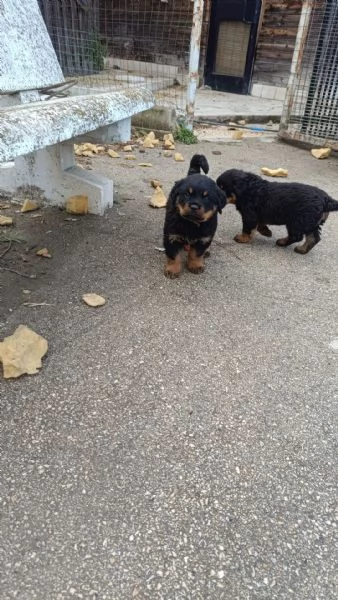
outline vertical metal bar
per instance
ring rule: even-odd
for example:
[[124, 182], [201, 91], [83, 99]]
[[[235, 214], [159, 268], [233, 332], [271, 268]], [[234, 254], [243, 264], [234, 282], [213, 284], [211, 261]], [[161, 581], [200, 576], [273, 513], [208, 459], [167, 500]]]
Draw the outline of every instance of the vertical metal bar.
[[313, 0], [304, 0], [302, 7], [297, 34], [291, 67], [289, 80], [287, 85], [280, 125], [280, 131], [287, 129], [288, 124], [292, 107], [300, 69], [302, 64], [302, 59], [308, 31], [312, 9]]
[[197, 84], [199, 76], [199, 63], [203, 14], [204, 4], [204, 0], [193, 0], [194, 4], [193, 9], [193, 17], [190, 42], [189, 67], [186, 107], [186, 125], [189, 130], [193, 130], [193, 125], [195, 108], [195, 104]]

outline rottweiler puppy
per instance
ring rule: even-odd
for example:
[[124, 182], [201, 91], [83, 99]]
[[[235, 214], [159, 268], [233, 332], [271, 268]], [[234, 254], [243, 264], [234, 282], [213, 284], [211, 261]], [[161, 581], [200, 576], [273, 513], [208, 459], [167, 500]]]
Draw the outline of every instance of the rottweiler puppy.
[[167, 204], [163, 235], [165, 252], [167, 258], [164, 272], [167, 277], [173, 278], [178, 277], [182, 270], [182, 250], [188, 250], [187, 267], [190, 272], [198, 274], [204, 271], [204, 258], [217, 229], [217, 217], [226, 203], [226, 196], [211, 178], [201, 173], [201, 168], [206, 175], [209, 170], [208, 162], [205, 156], [195, 154], [191, 160], [188, 175], [176, 183], [170, 193]]
[[320, 240], [321, 226], [325, 223], [330, 211], [338, 211], [338, 202], [321, 189], [310, 185], [299, 183], [290, 183], [270, 182], [255, 174], [237, 169], [229, 169], [217, 178], [217, 185], [225, 192], [228, 203], [234, 203], [242, 218], [242, 232], [237, 234], [234, 239], [239, 243], [250, 242], [255, 230], [270, 238], [272, 234], [267, 225], [285, 225], [287, 230], [287, 236], [277, 240], [276, 245], [283, 247], [302, 241], [305, 235], [305, 241], [293, 249], [298, 253], [307, 254]]

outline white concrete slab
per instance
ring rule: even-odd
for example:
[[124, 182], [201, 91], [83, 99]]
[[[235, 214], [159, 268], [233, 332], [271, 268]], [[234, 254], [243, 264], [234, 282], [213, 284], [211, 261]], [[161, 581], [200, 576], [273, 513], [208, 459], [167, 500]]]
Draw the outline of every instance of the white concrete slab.
[[4, 93], [41, 88], [54, 85], [64, 81], [63, 75], [36, 0], [1, 0], [0, 5], [0, 91]]

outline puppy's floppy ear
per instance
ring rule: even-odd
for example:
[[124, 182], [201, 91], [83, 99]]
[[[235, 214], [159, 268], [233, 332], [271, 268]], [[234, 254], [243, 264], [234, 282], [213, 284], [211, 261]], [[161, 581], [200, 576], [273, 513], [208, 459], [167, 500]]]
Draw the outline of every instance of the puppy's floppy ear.
[[222, 209], [226, 206], [227, 202], [227, 200], [226, 195], [224, 191], [218, 187], [217, 188], [217, 205], [218, 211], [221, 215], [222, 211]]
[[177, 180], [171, 191], [169, 195], [168, 200], [167, 206], [168, 208], [171, 206], [175, 206], [176, 202], [176, 198], [179, 191], [179, 189], [184, 179], [182, 179], [178, 181]]

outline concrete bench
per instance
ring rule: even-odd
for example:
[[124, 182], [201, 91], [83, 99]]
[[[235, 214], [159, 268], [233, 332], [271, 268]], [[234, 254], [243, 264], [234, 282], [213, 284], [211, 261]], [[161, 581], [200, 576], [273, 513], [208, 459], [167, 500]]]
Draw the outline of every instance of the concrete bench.
[[84, 139], [103, 143], [129, 141], [131, 134], [131, 117], [154, 106], [154, 98], [150, 90], [144, 89], [129, 89], [47, 100], [43, 90], [65, 83], [62, 73], [36, 1], [24, 3], [20, 0], [1, 0], [0, 5], [0, 37], [4, 42], [4, 53], [0, 58], [0, 192], [31, 195], [34, 189], [34, 198], [45, 200], [61, 206], [70, 195], [81, 194], [89, 195], [89, 212], [101, 214], [113, 203], [113, 182], [107, 178], [76, 166], [74, 152], [74, 142], [80, 142]]

